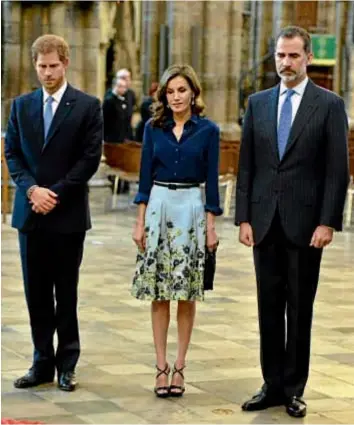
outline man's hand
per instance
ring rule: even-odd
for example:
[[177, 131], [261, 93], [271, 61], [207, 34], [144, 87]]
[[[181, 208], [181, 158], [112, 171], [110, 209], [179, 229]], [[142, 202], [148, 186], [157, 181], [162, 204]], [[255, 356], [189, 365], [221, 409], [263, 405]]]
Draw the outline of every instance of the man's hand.
[[311, 241], [310, 246], [317, 248], [322, 248], [331, 243], [331, 242], [333, 238], [333, 229], [329, 227], [323, 225], [319, 225], [315, 230], [312, 237]]
[[250, 247], [254, 246], [253, 233], [253, 232], [252, 228], [250, 224], [246, 222], [244, 222], [240, 224], [239, 237], [239, 241], [246, 246]]
[[30, 201], [33, 205], [32, 206], [32, 210], [37, 213], [46, 214], [53, 210], [55, 206], [56, 206], [58, 202], [57, 198], [57, 194], [46, 188], [40, 187], [36, 187], [33, 191], [31, 195]]

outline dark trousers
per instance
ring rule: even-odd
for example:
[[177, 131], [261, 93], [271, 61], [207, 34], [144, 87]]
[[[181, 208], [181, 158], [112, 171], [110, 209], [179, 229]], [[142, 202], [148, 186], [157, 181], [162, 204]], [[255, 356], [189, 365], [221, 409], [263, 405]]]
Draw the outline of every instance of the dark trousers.
[[278, 213], [277, 212], [270, 229], [264, 240], [258, 245], [254, 247], [254, 259], [257, 281], [259, 319], [261, 346], [261, 363], [264, 380], [268, 391], [276, 393], [283, 393], [287, 396], [302, 396], [307, 382], [309, 371], [310, 348], [313, 308], [318, 282], [322, 250], [307, 246], [299, 247], [292, 244], [286, 237], [283, 231]]
[[[82, 260], [85, 232], [70, 234], [61, 234], [53, 232], [36, 230], [28, 233], [19, 232], [19, 238], [25, 293], [29, 313], [34, 349], [33, 365], [39, 374], [53, 376], [56, 368], [59, 373], [74, 370], [80, 354], [80, 347], [77, 312], [77, 296], [79, 269]], [[53, 337], [57, 330], [58, 344], [56, 351], [54, 350]]]

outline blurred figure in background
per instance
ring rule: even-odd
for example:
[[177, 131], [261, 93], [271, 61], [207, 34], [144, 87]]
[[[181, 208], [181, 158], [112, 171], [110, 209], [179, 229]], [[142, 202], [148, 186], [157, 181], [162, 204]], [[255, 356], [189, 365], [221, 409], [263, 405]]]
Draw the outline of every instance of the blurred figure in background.
[[136, 106], [136, 97], [135, 93], [131, 88], [131, 84], [132, 80], [131, 77], [131, 73], [128, 69], [124, 68], [117, 71], [116, 76], [112, 83], [112, 88], [108, 89], [104, 96], [104, 100], [105, 100], [112, 95], [112, 89], [114, 86], [114, 81], [122, 79], [126, 82], [126, 90], [125, 97], [127, 105], [127, 115], [129, 119], [130, 126], [128, 135], [128, 139], [133, 140], [133, 132], [131, 124], [133, 113]]
[[104, 134], [104, 141], [111, 143], [122, 143], [125, 139], [129, 139], [130, 129], [130, 121], [126, 96], [127, 90], [127, 82], [123, 79], [119, 78], [114, 80], [111, 92], [106, 97], [103, 103]]
[[[104, 138], [104, 141], [110, 143], [122, 143], [126, 140], [131, 138], [131, 117], [128, 108], [129, 110], [127, 99], [127, 84], [125, 79], [121, 78], [118, 78], [114, 80], [111, 91], [107, 94], [103, 103]], [[129, 183], [123, 180], [119, 180], [117, 191], [117, 193], [125, 193], [129, 192]], [[107, 178], [112, 184], [112, 192], [114, 189], [114, 182], [115, 176], [111, 175]]]
[[144, 129], [146, 122], [151, 118], [152, 114], [151, 106], [153, 102], [155, 93], [156, 93], [158, 87], [158, 83], [157, 82], [153, 82], [150, 87], [149, 91], [149, 95], [144, 98], [141, 105], [140, 109], [141, 119], [136, 128], [135, 133], [135, 140], [139, 142], [142, 142]]
[[136, 97], [135, 93], [131, 88], [131, 84], [132, 80], [131, 77], [131, 73], [128, 69], [124, 68], [119, 70], [116, 75], [117, 80], [118, 79], [122, 79], [126, 82], [127, 88], [125, 96], [127, 104], [127, 113], [130, 125], [129, 124], [129, 128], [128, 139], [132, 140], [134, 139], [133, 134], [132, 125], [131, 125], [133, 113], [136, 106]]

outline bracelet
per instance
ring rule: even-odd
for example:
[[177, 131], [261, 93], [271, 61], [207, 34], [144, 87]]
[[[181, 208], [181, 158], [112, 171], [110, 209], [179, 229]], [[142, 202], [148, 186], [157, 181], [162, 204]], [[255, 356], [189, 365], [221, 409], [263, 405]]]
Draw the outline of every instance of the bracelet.
[[32, 186], [28, 189], [26, 195], [27, 193], [27, 198], [30, 200], [33, 193], [35, 189], [39, 187], [38, 185], [34, 185]]

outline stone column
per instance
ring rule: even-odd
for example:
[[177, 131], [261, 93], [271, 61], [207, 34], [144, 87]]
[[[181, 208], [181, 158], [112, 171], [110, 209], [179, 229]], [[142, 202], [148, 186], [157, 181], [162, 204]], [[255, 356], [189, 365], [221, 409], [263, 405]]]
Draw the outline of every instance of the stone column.
[[354, 26], [353, 28], [354, 22], [354, 4], [352, 1], [348, 8], [347, 19], [347, 23], [346, 44], [349, 51], [350, 58], [349, 67], [350, 74], [349, 77], [349, 84], [347, 96], [347, 106], [348, 114], [351, 119], [352, 125], [354, 129]]
[[347, 17], [347, 2], [338, 1], [336, 4], [336, 31], [335, 31], [337, 47], [336, 52], [336, 64], [334, 68], [334, 74], [333, 89], [337, 94], [344, 95], [341, 92], [342, 80], [342, 72], [343, 64], [342, 62], [344, 53], [345, 37], [345, 33]]
[[69, 82], [75, 87], [83, 90], [85, 86], [84, 76], [86, 71], [84, 67], [84, 58], [83, 21], [81, 9], [75, 2], [67, 5], [67, 9], [64, 17], [65, 21], [61, 24], [66, 27], [60, 30], [65, 36], [70, 48], [70, 62], [67, 74]]
[[2, 59], [2, 89], [1, 94], [2, 106], [1, 110], [2, 114], [2, 130], [6, 130], [12, 99], [20, 93], [21, 71], [21, 2], [6, 1], [2, 3], [2, 9], [3, 31], [1, 43], [2, 43], [2, 51], [3, 55]]
[[229, 9], [228, 47], [227, 55], [228, 53], [227, 62], [228, 62], [225, 92], [226, 102], [226, 114], [224, 119], [224, 123], [221, 127], [223, 140], [239, 140], [240, 136], [240, 128], [237, 122], [237, 119], [239, 115], [239, 90], [238, 83], [241, 71], [241, 57], [242, 35], [242, 13], [244, 4], [241, 0], [240, 2], [229, 2]]
[[95, 96], [99, 96], [99, 88], [97, 85], [97, 76], [99, 60], [99, 43], [100, 39], [99, 16], [99, 2], [92, 2], [92, 4], [86, 9], [81, 12], [83, 17], [83, 58], [84, 90], [88, 93]]
[[327, 4], [326, 11], [327, 17], [326, 21], [327, 25], [326, 27], [329, 34], [335, 34], [336, 32], [336, 1], [332, 0], [326, 2]]
[[[226, 123], [227, 111], [226, 93], [228, 78], [228, 41], [230, 21], [230, 16], [229, 11], [230, 3], [226, 1], [205, 1], [205, 15], [206, 19], [204, 23], [204, 48], [203, 52], [204, 56], [203, 71], [203, 83], [208, 115], [220, 124]], [[238, 49], [237, 44], [232, 47]]]
[[165, 2], [155, 1], [144, 2], [142, 4], [142, 21], [141, 25], [140, 52], [140, 68], [145, 90], [147, 91], [152, 81], [158, 81], [159, 77], [159, 68], [158, 64], [159, 56], [159, 42], [160, 24], [165, 23], [165, 10], [166, 6]]
[[330, 6], [330, 3], [334, 3], [332, 2], [334, 1], [330, 2], [327, 0], [318, 0], [317, 19], [317, 27], [319, 31], [319, 32], [324, 33], [328, 32], [329, 22], [328, 10]]

